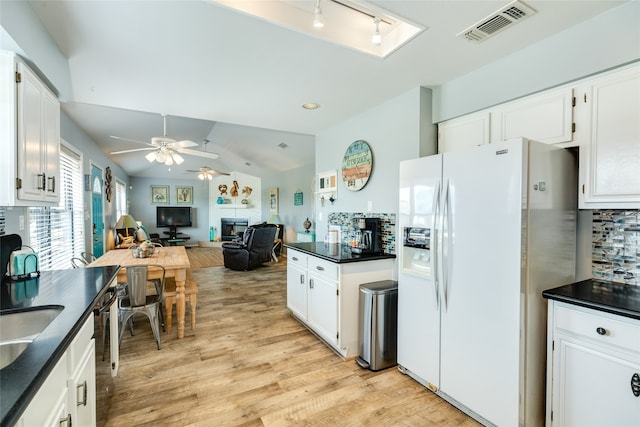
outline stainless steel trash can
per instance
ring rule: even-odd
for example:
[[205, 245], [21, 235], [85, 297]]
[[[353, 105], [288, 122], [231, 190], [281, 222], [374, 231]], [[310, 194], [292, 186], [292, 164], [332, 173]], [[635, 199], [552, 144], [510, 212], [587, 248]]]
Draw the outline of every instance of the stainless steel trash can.
[[383, 281], [361, 284], [359, 288], [359, 356], [355, 359], [359, 366], [375, 371], [387, 368], [397, 364], [397, 312], [398, 290], [397, 281], [387, 280]]

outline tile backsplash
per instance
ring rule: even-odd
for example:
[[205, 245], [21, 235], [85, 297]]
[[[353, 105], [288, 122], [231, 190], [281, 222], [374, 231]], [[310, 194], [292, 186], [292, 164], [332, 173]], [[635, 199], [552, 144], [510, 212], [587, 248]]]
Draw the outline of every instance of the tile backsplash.
[[640, 210], [593, 210], [592, 241], [592, 277], [596, 278], [634, 285], [640, 285]]
[[364, 213], [342, 212], [334, 212], [329, 214], [327, 223], [331, 226], [340, 226], [341, 244], [349, 245], [350, 241], [355, 238], [356, 230], [354, 223], [354, 218], [380, 218], [381, 230], [381, 245], [384, 253], [395, 254], [396, 237], [395, 233], [396, 223], [396, 213], [389, 214], [385, 213]]

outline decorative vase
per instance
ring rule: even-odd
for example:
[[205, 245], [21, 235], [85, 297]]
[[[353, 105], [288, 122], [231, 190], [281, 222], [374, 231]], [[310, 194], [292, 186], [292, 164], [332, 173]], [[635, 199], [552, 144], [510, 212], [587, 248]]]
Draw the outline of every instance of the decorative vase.
[[307, 232], [308, 233], [310, 228], [312, 224], [310, 220], [307, 218], [303, 223], [304, 229], [305, 227], [305, 232]]
[[220, 195], [217, 199], [216, 203], [219, 204], [224, 204], [224, 202], [225, 202], [223, 197], [221, 196]]

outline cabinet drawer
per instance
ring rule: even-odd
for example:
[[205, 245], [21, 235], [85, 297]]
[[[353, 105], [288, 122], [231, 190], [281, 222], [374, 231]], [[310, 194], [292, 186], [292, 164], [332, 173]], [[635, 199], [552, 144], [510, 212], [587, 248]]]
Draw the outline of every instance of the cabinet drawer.
[[640, 354], [640, 322], [635, 322], [631, 319], [628, 319], [617, 316], [620, 320], [617, 320], [609, 316], [604, 313], [600, 314], [596, 311], [586, 312], [576, 310], [560, 306], [556, 306], [555, 311], [555, 325], [556, 329], [562, 329], [576, 335], [594, 340], [602, 344], [610, 345], [614, 345]]
[[328, 280], [332, 280], [334, 281], [338, 279], [338, 264], [328, 261], [314, 257], [309, 257], [308, 264], [308, 271], [310, 275], [312, 274], [318, 276], [320, 276]]
[[88, 345], [89, 345], [94, 333], [94, 316], [90, 315], [74, 339], [68, 350], [69, 372], [72, 372], [78, 364], [86, 351]]
[[298, 251], [288, 248], [287, 251], [287, 261], [288, 265], [294, 265], [303, 270], [307, 268], [308, 259], [308, 255]]

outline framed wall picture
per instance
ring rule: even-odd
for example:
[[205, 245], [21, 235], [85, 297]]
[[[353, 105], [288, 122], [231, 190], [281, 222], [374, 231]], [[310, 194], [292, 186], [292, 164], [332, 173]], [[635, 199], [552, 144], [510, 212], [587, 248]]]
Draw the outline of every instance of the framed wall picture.
[[278, 187], [269, 189], [269, 204], [270, 214], [275, 215], [279, 214], [278, 203], [279, 205], [278, 196]]
[[193, 186], [176, 186], [176, 203], [181, 204], [193, 204]]
[[169, 186], [151, 185], [151, 204], [169, 204]]

